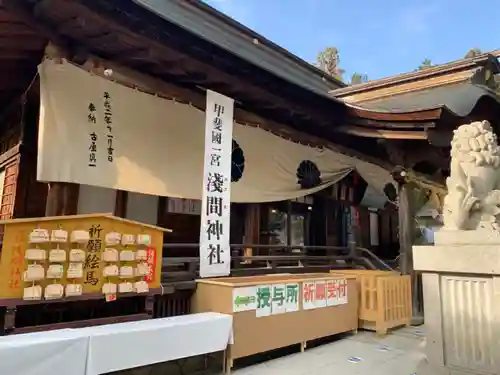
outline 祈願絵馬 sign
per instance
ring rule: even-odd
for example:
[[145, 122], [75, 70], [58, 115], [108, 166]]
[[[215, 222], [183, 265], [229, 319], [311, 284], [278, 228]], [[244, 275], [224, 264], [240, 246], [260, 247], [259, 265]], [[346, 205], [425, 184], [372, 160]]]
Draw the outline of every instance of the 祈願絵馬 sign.
[[230, 275], [230, 267], [231, 255], [229, 239], [230, 229], [230, 208], [231, 174], [232, 140], [234, 100], [212, 91], [208, 90], [206, 106], [205, 137], [205, 150], [200, 232], [200, 278]]

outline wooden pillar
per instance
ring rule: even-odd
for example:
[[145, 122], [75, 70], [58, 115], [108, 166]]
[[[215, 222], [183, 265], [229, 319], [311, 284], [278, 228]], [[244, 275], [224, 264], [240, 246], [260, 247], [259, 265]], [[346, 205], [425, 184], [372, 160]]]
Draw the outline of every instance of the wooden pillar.
[[77, 214], [79, 191], [79, 184], [56, 182], [50, 182], [48, 190], [46, 203], [45, 216], [55, 216], [72, 215]]
[[398, 226], [400, 254], [400, 269], [402, 274], [410, 274], [412, 271], [412, 247], [413, 229], [411, 212], [409, 204], [408, 187], [406, 184], [400, 184], [399, 189], [398, 222]]
[[[256, 203], [251, 203], [247, 205], [245, 217], [245, 223], [244, 242], [249, 245], [254, 244], [259, 244], [260, 240], [260, 204]], [[254, 252], [252, 247], [246, 247], [244, 250], [244, 256], [253, 256]]]
[[[287, 213], [286, 222], [286, 233], [287, 241], [286, 246], [291, 246], [292, 244], [292, 224], [291, 226], [292, 220], [292, 201], [287, 199], [286, 204]], [[291, 249], [292, 248], [288, 247], [286, 251], [287, 255], [291, 255]], [[272, 250], [269, 254], [271, 255], [275, 255]]]
[[46, 203], [45, 216], [59, 216], [62, 214], [63, 200], [64, 200], [63, 195], [63, 184], [56, 182], [49, 183]]
[[[49, 187], [47, 195], [45, 216], [56, 216], [76, 214], [78, 205], [79, 185], [77, 184], [61, 182], [49, 182]], [[63, 58], [67, 56], [67, 52], [60, 46], [52, 42], [49, 42], [45, 49], [45, 56], [55, 60]]]
[[115, 206], [115, 210], [114, 215], [119, 217], [126, 218], [127, 213], [128, 195], [128, 191], [118, 190], [116, 192]]
[[74, 215], [78, 213], [79, 188], [80, 186], [79, 184], [71, 183], [63, 183], [63, 202], [62, 215]]
[[412, 284], [412, 325], [419, 325], [423, 323], [423, 313], [421, 297], [421, 282], [418, 275], [414, 272], [412, 251], [414, 227], [413, 222], [413, 215], [411, 211], [409, 193], [410, 195], [409, 187], [404, 183], [399, 185], [399, 203], [398, 208], [399, 230], [400, 260], [399, 258], [400, 269], [402, 274], [411, 276]]
[[17, 309], [14, 305], [14, 307], [0, 307], [0, 336], [8, 335], [14, 332], [15, 328], [15, 322]]
[[349, 226], [348, 243], [349, 255], [351, 260], [360, 259], [358, 258], [363, 255], [358, 250], [359, 247], [363, 247], [359, 217], [359, 206], [352, 204], [348, 206], [350, 211], [350, 219]]

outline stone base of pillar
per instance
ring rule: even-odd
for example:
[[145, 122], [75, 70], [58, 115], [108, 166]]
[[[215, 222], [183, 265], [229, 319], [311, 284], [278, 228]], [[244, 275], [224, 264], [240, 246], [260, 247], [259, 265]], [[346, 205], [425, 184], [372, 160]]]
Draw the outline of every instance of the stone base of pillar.
[[472, 372], [465, 370], [436, 365], [430, 364], [427, 360], [423, 360], [418, 366], [416, 370], [415, 374], [422, 375], [476, 375], [481, 374], [479, 375], [484, 375], [477, 372]]
[[424, 316], [419, 315], [415, 315], [413, 316], [412, 316], [410, 324], [412, 325], [410, 326], [419, 326], [424, 324]]
[[413, 250], [414, 266], [415, 270], [422, 273], [426, 340], [426, 351], [427, 361], [422, 364], [422, 372], [417, 370], [417, 374], [470, 375], [477, 374], [500, 375], [500, 285], [500, 237], [497, 233], [485, 230], [467, 231], [451, 231], [441, 230], [435, 238], [435, 246], [415, 246]]

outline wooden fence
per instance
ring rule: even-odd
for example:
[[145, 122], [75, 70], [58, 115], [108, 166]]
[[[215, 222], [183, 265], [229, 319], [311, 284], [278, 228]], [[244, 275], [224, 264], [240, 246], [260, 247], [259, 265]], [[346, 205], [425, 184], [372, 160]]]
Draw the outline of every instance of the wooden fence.
[[411, 277], [408, 275], [401, 275], [397, 272], [369, 270], [334, 270], [330, 272], [353, 275], [352, 274], [356, 275], [359, 285], [360, 297], [360, 328], [374, 330], [379, 334], [385, 334], [389, 329], [405, 325], [410, 325], [412, 313], [411, 284]]

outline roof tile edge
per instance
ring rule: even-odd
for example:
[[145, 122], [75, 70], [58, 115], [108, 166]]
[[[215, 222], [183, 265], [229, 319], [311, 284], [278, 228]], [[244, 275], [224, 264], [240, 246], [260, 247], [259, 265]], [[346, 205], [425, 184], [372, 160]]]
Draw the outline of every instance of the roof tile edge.
[[414, 81], [456, 72], [462, 70], [466, 70], [492, 63], [496, 66], [497, 72], [500, 72], [500, 65], [497, 60], [500, 56], [500, 49], [499, 49], [471, 58], [462, 59], [425, 69], [420, 71], [405, 73], [398, 75], [384, 78], [360, 84], [332, 90], [328, 92], [332, 96], [340, 98], [363, 92], [397, 85]]

